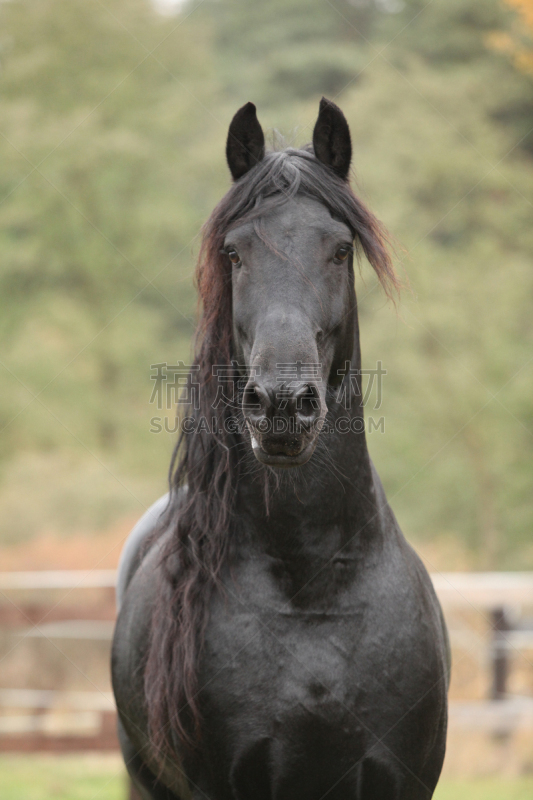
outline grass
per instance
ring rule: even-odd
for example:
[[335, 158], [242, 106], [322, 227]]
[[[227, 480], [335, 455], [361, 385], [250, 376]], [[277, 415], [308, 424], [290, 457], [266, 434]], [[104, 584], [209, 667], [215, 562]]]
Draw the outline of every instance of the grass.
[[433, 800], [530, 800], [533, 796], [533, 777], [523, 777], [514, 779], [494, 778], [481, 778], [457, 780], [447, 779], [440, 782]]
[[0, 758], [0, 800], [127, 800], [126, 783], [122, 761], [118, 755], [102, 755], [98, 754], [54, 756], [41, 755], [33, 756], [4, 754]]
[[[124, 769], [119, 755], [91, 755], [44, 756], [6, 755], [0, 756], [0, 800], [126, 800], [127, 796]], [[446, 779], [441, 782], [434, 796], [434, 800], [530, 800], [533, 796], [533, 777], [513, 779], [490, 779], [484, 778], [456, 780]]]

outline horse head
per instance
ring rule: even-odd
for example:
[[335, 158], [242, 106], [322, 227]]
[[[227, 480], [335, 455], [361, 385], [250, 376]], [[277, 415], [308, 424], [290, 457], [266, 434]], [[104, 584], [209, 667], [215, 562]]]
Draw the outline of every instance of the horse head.
[[[232, 266], [233, 352], [248, 378], [242, 400], [242, 407], [255, 458], [268, 465], [290, 468], [305, 463], [312, 455], [327, 412], [326, 393], [328, 385], [339, 383], [342, 366], [352, 355], [355, 301], [353, 267], [353, 232], [344, 221], [333, 216], [330, 209], [314, 197], [292, 190], [280, 180], [278, 192], [269, 191], [269, 204], [264, 197], [260, 215], [237, 222], [226, 234], [223, 249]], [[350, 134], [344, 114], [332, 103], [323, 100], [313, 136], [314, 156], [320, 164], [334, 169], [329, 180], [340, 183], [347, 180], [351, 156]], [[231, 174], [240, 182], [251, 168], [259, 172], [265, 158], [263, 133], [252, 104], [248, 104], [237, 112], [228, 131], [227, 156]], [[306, 151], [288, 150], [270, 155], [271, 169], [281, 168], [298, 178], [303, 157], [312, 155]]]

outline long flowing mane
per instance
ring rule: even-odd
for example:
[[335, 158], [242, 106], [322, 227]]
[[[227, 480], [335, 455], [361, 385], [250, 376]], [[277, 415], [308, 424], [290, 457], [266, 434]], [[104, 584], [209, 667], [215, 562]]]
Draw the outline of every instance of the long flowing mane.
[[[176, 753], [179, 745], [193, 747], [199, 740], [201, 723], [198, 700], [197, 665], [202, 646], [212, 592], [219, 587], [222, 567], [226, 562], [236, 528], [234, 512], [244, 440], [226, 421], [235, 412], [228, 404], [215, 402], [218, 389], [232, 397], [234, 382], [232, 371], [232, 304], [231, 263], [221, 251], [227, 231], [244, 221], [255, 220], [298, 194], [318, 200], [351, 229], [358, 253], [367, 257], [389, 297], [399, 287], [388, 250], [389, 241], [384, 228], [344, 181], [314, 156], [311, 146], [302, 148], [267, 153], [263, 160], [235, 183], [214, 210], [205, 226], [196, 274], [200, 306], [200, 315], [194, 354], [195, 378], [201, 389], [198, 407], [190, 410], [193, 418], [215, 420], [214, 431], [199, 430], [193, 434], [181, 433], [172, 460], [170, 472], [171, 496], [165, 520], [166, 529], [171, 528], [161, 552], [162, 571], [153, 615], [149, 653], [145, 668], [145, 694], [151, 744], [158, 758]], [[227, 368], [222, 375], [214, 376], [214, 366]]]

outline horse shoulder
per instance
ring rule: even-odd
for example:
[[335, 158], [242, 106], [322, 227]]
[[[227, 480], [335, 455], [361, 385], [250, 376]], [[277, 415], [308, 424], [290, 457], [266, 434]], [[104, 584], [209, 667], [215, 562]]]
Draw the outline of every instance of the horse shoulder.
[[[174, 526], [164, 528], [161, 524], [161, 515], [168, 504], [168, 496], [163, 496], [149, 509], [133, 529], [127, 540], [120, 559], [117, 583], [117, 597], [118, 613], [113, 640], [112, 655], [112, 679], [118, 710], [129, 737], [141, 744], [147, 724], [144, 704], [144, 672], [143, 667], [149, 643], [153, 612], [157, 594], [162, 566], [161, 554], [173, 532]], [[161, 529], [160, 535], [155, 535], [158, 525]], [[155, 539], [150, 545], [150, 538], [153, 534]]]
[[420, 556], [406, 539], [396, 522], [396, 532], [391, 538], [385, 585], [396, 586], [396, 591], [392, 591], [392, 598], [396, 606], [396, 610], [389, 609], [391, 620], [395, 615], [405, 613], [405, 622], [409, 627], [409, 620], [412, 624], [412, 635], [420, 640], [426, 638], [426, 643], [431, 645], [444, 673], [444, 685], [448, 689], [451, 666], [451, 652], [449, 636], [442, 609], [430, 575]]
[[154, 533], [169, 502], [169, 495], [167, 494], [157, 500], [144, 514], [134, 527], [128, 536], [121, 552], [117, 572], [116, 593], [117, 607], [119, 611], [126, 591], [146, 552], [146, 544], [150, 537]]

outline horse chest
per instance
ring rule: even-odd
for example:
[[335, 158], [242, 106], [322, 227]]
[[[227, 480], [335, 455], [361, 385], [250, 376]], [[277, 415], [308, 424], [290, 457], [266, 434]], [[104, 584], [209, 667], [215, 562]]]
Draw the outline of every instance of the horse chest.
[[369, 630], [364, 606], [357, 610], [334, 613], [307, 613], [260, 607], [225, 599], [214, 609], [206, 639], [201, 680], [204, 687], [202, 703], [207, 735], [208, 761], [221, 767], [220, 783], [232, 786], [228, 797], [281, 798], [293, 800], [321, 797], [330, 787], [336, 786], [332, 798], [357, 797], [354, 785], [358, 772], [352, 769], [392, 726], [404, 712], [394, 688], [394, 660], [387, 657], [384, 638], [388, 636], [390, 653], [398, 646], [390, 641], [390, 632], [378, 633]]
[[251, 697], [273, 718], [292, 707], [318, 709], [326, 696], [337, 697], [340, 704], [346, 701], [346, 693], [351, 691], [356, 649], [363, 630], [363, 608], [329, 611], [318, 608], [299, 609], [287, 600], [286, 594], [268, 570], [260, 563], [244, 569], [233, 584], [228, 583], [226, 597], [217, 601], [212, 611], [206, 642], [207, 667], [223, 676], [221, 682], [225, 688], [224, 695], [230, 695], [238, 705], [241, 695], [245, 698], [249, 709]]
[[326, 760], [328, 772], [343, 774], [353, 753], [358, 750], [363, 733], [360, 722], [353, 712], [358, 690], [354, 669], [355, 637], [349, 632], [357, 620], [266, 612], [261, 613], [254, 609], [239, 611], [221, 608], [214, 616], [211, 630], [207, 635], [204, 666], [206, 687], [204, 710], [214, 748], [225, 753], [226, 773], [232, 783], [258, 782], [253, 794], [268, 789], [275, 795], [273, 783], [286, 783], [287, 797], [299, 797], [306, 779], [317, 770], [323, 776]]
[[294, 707], [319, 708], [325, 695], [336, 696], [341, 704], [350, 687], [353, 670], [353, 652], [356, 636], [350, 628], [353, 618], [347, 620], [316, 615], [252, 609], [238, 612], [223, 619], [214, 617], [212, 634], [208, 639], [207, 659], [209, 672], [215, 670], [222, 678], [217, 687], [225, 686], [223, 694], [236, 703], [244, 698], [247, 708], [255, 701], [258, 707], [277, 717], [280, 708], [287, 709]]

